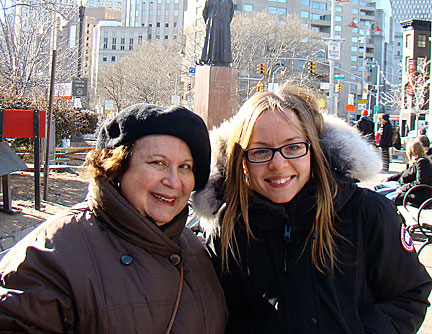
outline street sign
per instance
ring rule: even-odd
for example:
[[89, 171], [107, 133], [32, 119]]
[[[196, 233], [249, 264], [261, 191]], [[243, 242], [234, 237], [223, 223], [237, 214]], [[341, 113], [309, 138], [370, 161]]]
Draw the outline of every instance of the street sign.
[[374, 114], [379, 113], [379, 106], [377, 105], [375, 105], [373, 109], [373, 112]]
[[368, 61], [366, 64], [370, 66], [375, 66], [378, 64], [376, 62], [372, 62]]
[[345, 107], [345, 111], [354, 112], [355, 112], [355, 105], [346, 104]]
[[104, 107], [105, 111], [113, 111], [114, 109], [114, 100], [105, 100], [105, 105]]
[[194, 67], [189, 67], [189, 74], [195, 74], [196, 72], [196, 68]]
[[79, 78], [77, 79], [73, 79], [72, 82], [72, 96], [77, 97], [86, 97], [87, 95], [87, 79], [85, 78]]
[[330, 84], [326, 82], [321, 82], [320, 85], [320, 89], [323, 90], [329, 90], [330, 88]]
[[345, 76], [341, 74], [335, 74], [334, 79], [339, 80], [345, 79]]
[[359, 99], [358, 102], [358, 104], [366, 104], [367, 102], [367, 100], [365, 99]]
[[366, 109], [366, 104], [360, 104], [359, 102], [358, 107], [359, 108], [357, 109], [362, 110]]
[[340, 60], [340, 42], [336, 41], [329, 41], [328, 44], [328, 59], [333, 60]]

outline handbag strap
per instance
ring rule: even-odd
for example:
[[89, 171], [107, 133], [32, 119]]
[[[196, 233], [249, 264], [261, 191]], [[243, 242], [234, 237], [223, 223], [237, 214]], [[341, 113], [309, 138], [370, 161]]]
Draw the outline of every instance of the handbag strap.
[[169, 324], [167, 329], [166, 334], [169, 334], [171, 330], [174, 323], [175, 318], [178, 310], [182, 292], [183, 287], [184, 275], [184, 270], [183, 263], [181, 263], [180, 266], [180, 283], [176, 301], [175, 305]]

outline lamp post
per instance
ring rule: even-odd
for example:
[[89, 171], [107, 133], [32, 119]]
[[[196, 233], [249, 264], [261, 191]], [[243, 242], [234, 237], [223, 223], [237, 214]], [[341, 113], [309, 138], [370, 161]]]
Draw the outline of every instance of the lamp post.
[[79, 29], [78, 46], [78, 50], [77, 71], [77, 77], [79, 78], [81, 77], [82, 59], [83, 34], [84, 24], [85, 11], [85, 7], [87, 2], [87, 0], [77, 0], [77, 4], [79, 9]]

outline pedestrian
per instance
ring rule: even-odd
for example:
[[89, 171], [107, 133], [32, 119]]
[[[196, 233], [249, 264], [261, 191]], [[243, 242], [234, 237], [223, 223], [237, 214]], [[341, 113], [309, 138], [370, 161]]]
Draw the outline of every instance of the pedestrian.
[[[426, 154], [420, 140], [415, 140], [407, 145], [406, 153], [409, 163], [409, 167], [401, 172], [393, 175], [383, 180], [383, 182], [374, 186], [374, 190], [392, 200], [397, 205], [402, 205], [405, 194], [414, 186], [422, 184], [432, 185], [432, 168], [430, 159]], [[412, 194], [414, 196], [409, 199], [409, 202], [418, 207], [431, 195], [429, 190], [424, 189], [420, 189]]]
[[420, 135], [418, 138], [418, 139], [422, 145], [424, 149], [427, 156], [432, 156], [432, 148], [430, 147], [430, 143], [429, 138], [425, 135]]
[[140, 103], [126, 108], [112, 119], [105, 122], [98, 134], [96, 148], [87, 155], [86, 167], [92, 178], [86, 201], [71, 208], [45, 222], [9, 251], [0, 263], [1, 280], [0, 305], [0, 332], [52, 333], [215, 333], [223, 333], [226, 320], [226, 308], [222, 289], [205, 248], [193, 232], [185, 227], [188, 211], [187, 204], [191, 190], [201, 190], [208, 180], [210, 164], [210, 144], [206, 126], [199, 116], [180, 106], [164, 107]]
[[432, 281], [416, 254], [412, 242], [391, 201], [373, 191], [360, 187], [354, 182], [376, 174], [380, 167], [379, 155], [364, 141], [354, 129], [336, 117], [324, 117], [319, 111], [317, 99], [307, 91], [297, 87], [285, 86], [275, 93], [267, 92], [257, 93], [244, 104], [237, 115], [213, 132], [213, 163], [212, 174], [205, 189], [194, 194], [192, 204], [208, 237], [227, 300], [229, 318], [226, 333], [317, 333], [414, 333], [420, 327], [426, 312]]
[[373, 121], [369, 118], [369, 113], [366, 109], [362, 111], [360, 120], [355, 123], [354, 127], [358, 130], [359, 130], [363, 137], [365, 137], [369, 142], [373, 144], [374, 142], [375, 135], [374, 130], [374, 125]]
[[389, 115], [385, 113], [382, 117], [382, 125], [383, 123], [381, 137], [379, 142], [379, 146], [381, 150], [382, 156], [382, 160], [383, 166], [382, 171], [384, 172], [388, 172], [389, 170], [390, 156], [389, 150], [393, 143], [392, 144], [393, 135], [392, 126], [390, 122], [389, 121]]

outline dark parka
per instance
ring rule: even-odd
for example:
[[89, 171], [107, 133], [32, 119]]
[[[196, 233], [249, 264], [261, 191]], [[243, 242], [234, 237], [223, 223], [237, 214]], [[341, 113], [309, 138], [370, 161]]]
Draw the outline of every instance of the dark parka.
[[106, 181], [96, 181], [86, 201], [44, 223], [13, 248], [0, 263], [1, 277], [0, 332], [63, 333], [165, 333], [173, 311], [180, 284], [180, 274], [176, 260], [181, 259], [184, 265], [184, 282], [180, 304], [171, 333], [223, 333], [226, 315], [223, 293], [205, 248], [190, 230], [184, 227], [187, 216], [187, 208], [162, 230], [155, 224], [141, 215]]
[[384, 148], [388, 147], [392, 147], [393, 143], [393, 135], [392, 126], [390, 122], [388, 121], [383, 125], [382, 129], [383, 129], [381, 137], [379, 143], [379, 147], [384, 147]]
[[[387, 178], [388, 181], [398, 181], [401, 186], [400, 189], [402, 191], [398, 196], [396, 200], [397, 204], [401, 204], [405, 195], [408, 190], [417, 185], [424, 184], [428, 185], [432, 185], [432, 166], [429, 159], [425, 158], [418, 158], [410, 167], [403, 171]], [[410, 198], [410, 202], [414, 204], [419, 205], [430, 195], [430, 191], [425, 188], [423, 188], [416, 191], [412, 194], [413, 198]]]
[[362, 135], [371, 142], [375, 141], [374, 140], [374, 123], [367, 116], [363, 116], [355, 125], [355, 128], [359, 130]]
[[[194, 208], [201, 216], [203, 228], [211, 233], [210, 245], [214, 252], [214, 260], [225, 292], [230, 316], [226, 333], [269, 333], [336, 334], [347, 333], [358, 334], [371, 333], [378, 334], [415, 333], [423, 321], [428, 305], [428, 296], [432, 286], [432, 282], [423, 265], [419, 262], [410, 240], [391, 202], [383, 196], [369, 190], [358, 187], [352, 180], [363, 179], [365, 169], [373, 173], [381, 166], [375, 153], [365, 148], [369, 146], [356, 132], [340, 122], [327, 117], [325, 131], [321, 140], [333, 167], [338, 186], [338, 193], [334, 203], [336, 211], [335, 226], [341, 237], [336, 238], [337, 261], [334, 273], [327, 271], [321, 273], [312, 265], [311, 248], [315, 235], [309, 238], [316, 211], [316, 195], [314, 178], [310, 180], [291, 202], [283, 204], [275, 204], [257, 194], [252, 194], [249, 212], [250, 225], [255, 237], [248, 246], [243, 225], [237, 224], [236, 235], [239, 247], [239, 265], [231, 257], [229, 274], [220, 269], [221, 260], [219, 230], [224, 208], [218, 195], [224, 176], [221, 155], [214, 169], [218, 175], [212, 175], [207, 189], [194, 195]], [[212, 204], [220, 208], [210, 220], [211, 207], [205, 204], [210, 202], [211, 196], [216, 197]], [[212, 140], [224, 155], [222, 139]]]

